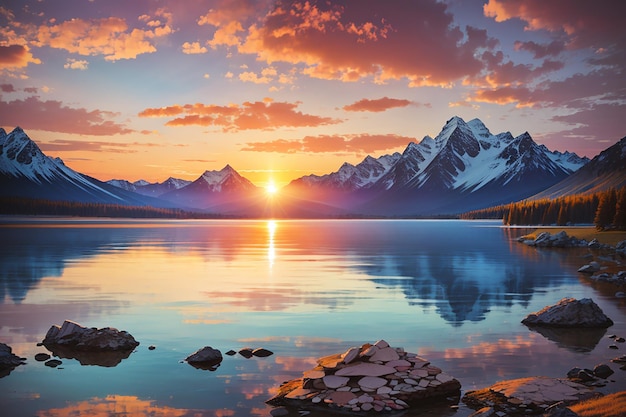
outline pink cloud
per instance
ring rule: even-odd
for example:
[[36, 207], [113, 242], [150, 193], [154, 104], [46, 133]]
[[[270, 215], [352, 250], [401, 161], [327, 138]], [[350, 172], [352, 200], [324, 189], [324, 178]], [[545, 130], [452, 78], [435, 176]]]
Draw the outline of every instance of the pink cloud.
[[37, 97], [30, 97], [23, 100], [16, 100], [8, 102], [0, 101], [0, 113], [5, 124], [18, 125], [26, 129], [39, 130], [74, 134], [95, 135], [104, 135], [127, 134], [135, 131], [109, 119], [115, 115], [110, 112], [95, 110], [89, 111], [83, 108], [72, 108], [64, 106], [62, 102], [52, 100], [42, 101]]
[[417, 104], [409, 100], [403, 99], [397, 99], [386, 97], [382, 97], [384, 98], [369, 100], [371, 99], [363, 99], [349, 105], [344, 106], [343, 109], [347, 111], [359, 111], [382, 112], [392, 108], [405, 107]]
[[208, 126], [221, 126], [225, 131], [254, 129], [273, 130], [282, 127], [304, 127], [317, 126], [340, 123], [341, 120], [302, 113], [295, 110], [300, 103], [274, 102], [268, 99], [262, 102], [245, 102], [241, 105], [219, 106], [220, 105], [189, 104], [182, 106], [178, 105], [160, 108], [148, 108], [139, 113], [139, 117], [169, 117], [182, 114], [183, 116], [166, 121], [166, 126], [187, 126], [191, 125]]
[[11, 93], [16, 91], [13, 85], [11, 84], [0, 84], [0, 91], [4, 92], [5, 93]]
[[553, 32], [563, 32], [569, 36], [570, 47], [581, 48], [591, 47], [596, 48], [617, 43], [622, 43], [620, 49], [623, 49], [624, 38], [615, 35], [623, 33], [623, 14], [616, 9], [618, 2], [604, 2], [557, 0], [546, 1], [540, 0], [526, 0], [522, 2], [515, 0], [490, 0], [483, 7], [485, 16], [492, 17], [498, 22], [518, 18], [525, 21], [529, 30], [538, 30], [543, 29]]
[[365, 77], [374, 77], [378, 83], [391, 79], [407, 79], [411, 86], [430, 85], [448, 85], [469, 75], [476, 75], [482, 70], [482, 64], [474, 54], [478, 48], [493, 46], [495, 41], [487, 37], [486, 31], [469, 27], [464, 32], [453, 24], [453, 18], [444, 3], [434, 1], [424, 1], [417, 3], [402, 3], [407, 7], [391, 7], [383, 2], [372, 0], [347, 0], [340, 5], [333, 3], [292, 1], [278, 4], [261, 24], [250, 25], [245, 42], [239, 48], [240, 52], [255, 54], [257, 58], [269, 63], [278, 61], [304, 65], [303, 73], [317, 78], [356, 81]]
[[[623, 117], [626, 113], [626, 104], [608, 103], [599, 103], [593, 105], [586, 109], [567, 115], [553, 117], [552, 120], [567, 123], [575, 127], [567, 131], [567, 134], [588, 138], [592, 137], [600, 141], [614, 143], [626, 135], [626, 122]], [[616, 120], [621, 120], [621, 123], [615, 123]]]
[[268, 142], [255, 142], [247, 143], [245, 147], [240, 150], [245, 151], [266, 152], [289, 153], [295, 153], [299, 152], [306, 153], [343, 153], [348, 152], [360, 154], [370, 154], [379, 151], [398, 148], [407, 146], [411, 142], [415, 141], [415, 138], [391, 134], [372, 135], [368, 134], [354, 134], [350, 135], [329, 135], [309, 136], [296, 140], [290, 140], [280, 139]]
[[34, 58], [27, 46], [19, 45], [8, 45], [4, 46], [0, 46], [0, 69], [16, 69], [26, 67], [29, 63], [39, 64], [42, 62], [38, 59]]

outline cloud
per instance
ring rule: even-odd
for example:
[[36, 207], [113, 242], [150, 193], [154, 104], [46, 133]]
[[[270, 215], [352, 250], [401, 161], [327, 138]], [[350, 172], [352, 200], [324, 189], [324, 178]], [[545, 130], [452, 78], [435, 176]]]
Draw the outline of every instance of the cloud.
[[69, 152], [74, 151], [83, 151], [98, 152], [102, 151], [118, 153], [133, 153], [137, 152], [137, 146], [141, 145], [138, 143], [122, 143], [99, 141], [66, 140], [64, 140], [63, 138], [46, 142], [41, 142], [40, 146], [44, 152], [57, 151]]
[[139, 117], [170, 117], [181, 115], [181, 117], [175, 118], [166, 122], [166, 126], [187, 126], [191, 125], [208, 126], [222, 126], [224, 131], [256, 129], [267, 130], [273, 130], [283, 127], [312, 127], [340, 123], [342, 120], [302, 113], [295, 110], [300, 103], [274, 102], [267, 99], [262, 102], [245, 102], [241, 105], [229, 105], [229, 106], [197, 104], [177, 105], [159, 108], [148, 108], [139, 113]]
[[384, 98], [369, 100], [371, 99], [363, 99], [349, 105], [342, 107], [346, 111], [359, 111], [382, 112], [392, 108], [405, 107], [412, 105], [416, 105], [416, 103], [405, 99], [397, 99], [386, 97], [382, 97]]
[[[560, 136], [566, 134], [582, 137], [586, 139], [593, 138], [599, 141], [612, 143], [626, 136], [626, 121], [623, 120], [626, 113], [626, 104], [610, 103], [596, 103], [586, 109], [580, 110], [568, 115], [553, 116], [552, 120], [577, 126], [565, 132], [560, 132]], [[616, 120], [621, 120], [621, 123], [615, 123]]]
[[0, 84], [0, 91], [4, 92], [5, 93], [11, 93], [16, 91], [13, 85], [11, 84]]
[[23, 45], [9, 45], [1, 46], [0, 44], [0, 69], [7, 69], [12, 70], [25, 67], [30, 63], [37, 64], [41, 64], [40, 60], [33, 57], [28, 47]]
[[525, 41], [527, 42], [515, 41], [514, 46], [515, 50], [522, 50], [527, 51], [533, 54], [535, 59], [539, 59], [544, 58], [550, 56], [557, 56], [565, 50], [565, 45], [563, 41], [559, 40], [555, 40], [547, 44], [540, 44], [533, 41]]
[[201, 46], [199, 42], [192, 42], [194, 43], [185, 42], [182, 46], [182, 52], [185, 54], [203, 54], [207, 52], [209, 52], [208, 51], [207, 47]]
[[109, 135], [134, 133], [134, 131], [123, 125], [110, 120], [114, 113], [98, 110], [89, 111], [83, 108], [73, 108], [64, 106], [62, 102], [52, 100], [42, 101], [36, 96], [20, 100], [6, 102], [0, 100], [0, 111], [6, 123], [13, 125], [18, 125], [26, 129], [75, 134], [94, 135]]
[[63, 67], [66, 69], [71, 69], [86, 70], [88, 67], [88, 62], [84, 60], [78, 60], [70, 58], [69, 57]]
[[309, 136], [296, 140], [288, 140], [282, 139], [266, 142], [250, 142], [240, 150], [244, 151], [290, 153], [295, 153], [299, 152], [306, 153], [343, 153], [347, 152], [360, 154], [364, 153], [369, 154], [379, 151], [387, 150], [407, 146], [409, 142], [414, 142], [416, 138], [390, 134], [373, 135], [371, 134], [354, 134], [350, 135], [329, 135]]
[[133, 59], [142, 54], [156, 52], [154, 41], [158, 38], [171, 34], [173, 30], [170, 25], [171, 16], [162, 10], [156, 13], [166, 18], [166, 22], [162, 23], [158, 20], [150, 20], [144, 15], [139, 18], [146, 23], [148, 29], [130, 28], [125, 19], [113, 16], [99, 19], [84, 19], [76, 18], [62, 22], [58, 24], [43, 25], [38, 28], [34, 44], [40, 47], [45, 46], [63, 50], [85, 56], [103, 55], [106, 61], [115, 61], [123, 59]]
[[448, 12], [446, 4], [432, 0], [418, 2], [404, 3], [405, 7], [390, 7], [386, 3], [375, 0], [346, 0], [339, 2], [314, 2], [292, 1], [279, 3], [261, 22], [256, 22], [247, 27], [247, 36], [238, 48], [239, 52], [253, 54], [260, 60], [267, 62], [285, 62], [304, 66], [302, 73], [317, 78], [347, 81], [355, 81], [372, 76], [376, 82], [383, 83], [391, 79], [406, 79], [411, 86], [433, 85], [438, 86], [448, 86], [455, 81], [480, 73], [483, 64], [475, 54], [477, 49], [495, 45], [495, 40], [488, 38], [484, 30], [466, 27], [464, 31], [453, 24], [453, 16]]
[[616, 45], [623, 51], [626, 40], [623, 36], [615, 36], [623, 33], [623, 15], [616, 10], [617, 2], [604, 1], [604, 2], [557, 0], [548, 1], [538, 0], [526, 0], [522, 2], [515, 0], [490, 0], [483, 7], [485, 16], [494, 18], [498, 22], [503, 22], [511, 19], [518, 18], [526, 22], [526, 30], [547, 30], [553, 32], [566, 34], [568, 38], [568, 47], [573, 48], [592, 48], [596, 49], [608, 45]]

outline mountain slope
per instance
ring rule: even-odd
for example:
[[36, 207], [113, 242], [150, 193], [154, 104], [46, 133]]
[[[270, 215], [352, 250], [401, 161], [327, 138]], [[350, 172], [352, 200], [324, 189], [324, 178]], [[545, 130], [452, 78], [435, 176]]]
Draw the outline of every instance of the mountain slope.
[[221, 171], [205, 171], [198, 179], [183, 187], [160, 195], [160, 198], [170, 201], [179, 205], [201, 209], [209, 209], [226, 204], [234, 204], [239, 200], [246, 200], [247, 196], [260, 192], [260, 188], [256, 186], [239, 174], [230, 165], [226, 165]]
[[152, 205], [156, 207], [170, 207], [172, 205], [156, 199], [151, 199], [118, 188], [77, 172], [66, 166], [60, 158], [53, 158], [46, 156], [21, 128], [17, 127], [8, 135], [4, 129], [0, 129], [0, 196], [11, 197], [37, 198], [58, 201], [71, 201], [131, 205]]
[[614, 188], [618, 188], [626, 186], [626, 136], [620, 140], [620, 141], [603, 151], [575, 173], [562, 181], [532, 196], [531, 199], [554, 198], [577, 194], [589, 194]]

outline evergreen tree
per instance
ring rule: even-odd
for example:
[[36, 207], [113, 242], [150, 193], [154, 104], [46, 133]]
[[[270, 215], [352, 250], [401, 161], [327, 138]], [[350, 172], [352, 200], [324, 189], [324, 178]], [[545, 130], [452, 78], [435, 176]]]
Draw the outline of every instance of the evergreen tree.
[[616, 198], [616, 202], [615, 215], [613, 219], [613, 225], [619, 230], [626, 230], [626, 187], [622, 187], [617, 193]]
[[610, 190], [605, 193], [601, 194], [598, 207], [595, 214], [594, 223], [598, 230], [604, 230], [610, 227], [615, 216], [616, 198], [616, 194], [615, 189], [611, 188]]

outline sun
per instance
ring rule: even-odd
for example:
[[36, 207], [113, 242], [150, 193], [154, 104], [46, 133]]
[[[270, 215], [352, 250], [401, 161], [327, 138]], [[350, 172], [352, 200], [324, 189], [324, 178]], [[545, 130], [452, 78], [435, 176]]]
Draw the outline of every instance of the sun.
[[277, 187], [273, 181], [271, 181], [266, 185], [265, 189], [267, 194], [271, 195], [275, 195], [278, 191], [278, 189]]

